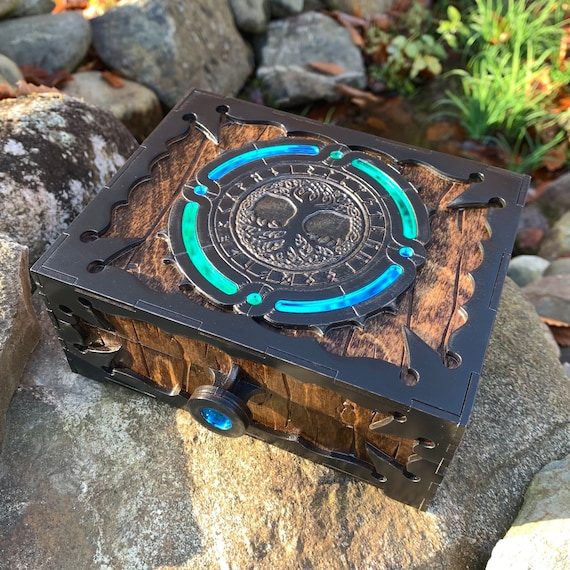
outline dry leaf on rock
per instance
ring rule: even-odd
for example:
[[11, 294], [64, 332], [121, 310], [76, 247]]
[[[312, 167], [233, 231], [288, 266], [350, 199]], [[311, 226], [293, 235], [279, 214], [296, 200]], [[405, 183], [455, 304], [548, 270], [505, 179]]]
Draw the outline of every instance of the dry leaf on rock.
[[340, 66], [334, 63], [320, 62], [311, 62], [306, 65], [313, 70], [325, 75], [336, 76], [344, 74], [345, 70]]
[[343, 12], [337, 11], [336, 10], [328, 13], [331, 16], [340, 24], [346, 28], [349, 32], [353, 43], [358, 47], [363, 49], [366, 45], [366, 40], [363, 34], [369, 25], [367, 21], [357, 16], [352, 16]]
[[351, 86], [345, 84], [337, 83], [335, 86], [335, 90], [341, 95], [346, 96], [352, 98], [353, 102], [358, 105], [362, 105], [364, 103], [377, 103], [381, 101], [381, 99], [373, 94], [369, 92], [361, 90]]
[[32, 83], [28, 83], [24, 81], [18, 81], [17, 83], [16, 96], [23, 96], [38, 93], [62, 93], [56, 88], [43, 85], [36, 85]]
[[101, 75], [102, 79], [106, 81], [112, 87], [117, 89], [123, 87], [124, 83], [120, 76], [116, 73], [108, 70], [104, 70]]
[[17, 96], [15, 91], [13, 87], [9, 84], [7, 82], [4, 82], [0, 83], [0, 100], [10, 98], [14, 98]]
[[368, 22], [364, 19], [360, 17], [355, 15], [351, 15], [338, 10], [334, 10], [326, 13], [338, 21], [341, 25], [349, 25], [355, 27], [367, 28]]
[[559, 321], [545, 317], [540, 316], [541, 320], [548, 325], [558, 345], [564, 347], [570, 346], [570, 324], [563, 321]]
[[22, 65], [20, 68], [26, 82], [37, 85], [42, 85], [50, 87], [60, 87], [67, 82], [73, 79], [73, 77], [69, 72], [62, 70], [52, 73], [48, 72], [42, 68], [34, 65]]

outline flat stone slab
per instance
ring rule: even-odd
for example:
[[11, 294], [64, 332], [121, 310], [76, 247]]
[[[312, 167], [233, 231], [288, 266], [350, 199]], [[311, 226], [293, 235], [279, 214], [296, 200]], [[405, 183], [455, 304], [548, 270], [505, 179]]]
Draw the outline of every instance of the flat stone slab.
[[552, 570], [570, 570], [570, 455], [563, 459], [550, 463], [536, 475], [525, 495], [525, 500], [521, 511], [506, 535], [495, 547], [486, 570], [517, 570], [524, 568], [531, 570], [547, 569]]
[[387, 498], [380, 490], [251, 438], [222, 438], [199, 426], [188, 413], [117, 386], [97, 383], [70, 372], [46, 314], [42, 313], [43, 339], [25, 374], [24, 383], [13, 398], [0, 466], [0, 567], [68, 570], [112, 568], [212, 570], [222, 568], [292, 568], [397, 570], [482, 568], [518, 513], [526, 487], [543, 465], [570, 452], [570, 428], [566, 419], [570, 403], [570, 385], [554, 353], [544, 341], [540, 322], [517, 288], [509, 281], [504, 291], [473, 413], [466, 433], [429, 512], [421, 512]]
[[30, 280], [28, 270], [28, 249], [12, 240], [4, 234], [0, 234], [0, 446], [2, 442], [6, 412], [19, 382], [28, 358], [39, 341], [40, 335], [40, 327], [31, 303]]

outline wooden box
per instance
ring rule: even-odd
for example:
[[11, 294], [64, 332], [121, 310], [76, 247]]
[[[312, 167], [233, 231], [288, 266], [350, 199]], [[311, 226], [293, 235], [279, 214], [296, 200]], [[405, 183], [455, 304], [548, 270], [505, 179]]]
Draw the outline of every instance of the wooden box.
[[481, 164], [388, 141], [243, 102], [195, 91], [186, 96], [32, 269], [73, 370], [94, 379], [119, 383], [187, 410], [200, 422], [221, 435], [238, 436], [246, 433], [376, 485], [393, 498], [422, 509], [427, 508], [460, 441], [470, 415], [487, 344], [529, 178]]

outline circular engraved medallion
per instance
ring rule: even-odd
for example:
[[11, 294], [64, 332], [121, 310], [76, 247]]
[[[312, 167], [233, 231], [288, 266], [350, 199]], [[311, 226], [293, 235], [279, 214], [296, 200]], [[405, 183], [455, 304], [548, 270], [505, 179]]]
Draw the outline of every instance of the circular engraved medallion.
[[224, 154], [201, 169], [172, 209], [169, 224], [170, 244], [179, 268], [195, 288], [214, 303], [254, 317], [262, 317], [274, 324], [325, 327], [346, 322], [361, 322], [393, 301], [414, 282], [417, 267], [425, 261], [425, 245], [429, 236], [427, 212], [416, 191], [398, 172], [371, 155], [336, 144], [329, 145], [309, 139], [287, 139], [246, 147]]
[[367, 232], [366, 215], [362, 202], [339, 186], [317, 179], [297, 176], [293, 178], [282, 177], [261, 185], [245, 195], [240, 201], [230, 224], [239, 246], [253, 258], [277, 270], [314, 273], [325, 267], [335, 266], [350, 257], [364, 240]]

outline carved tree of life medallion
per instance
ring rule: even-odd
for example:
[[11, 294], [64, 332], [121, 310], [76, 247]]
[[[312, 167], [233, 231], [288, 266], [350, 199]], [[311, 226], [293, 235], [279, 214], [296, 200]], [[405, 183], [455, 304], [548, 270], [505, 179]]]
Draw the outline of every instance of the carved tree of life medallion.
[[425, 245], [429, 238], [428, 213], [415, 188], [393, 168], [371, 154], [336, 144], [326, 144], [318, 140], [285, 138], [267, 143], [249, 145], [222, 155], [199, 170], [195, 178], [184, 186], [182, 195], [172, 208], [169, 220], [169, 235], [172, 252], [179, 268], [191, 285], [212, 303], [278, 325], [326, 328], [345, 323], [363, 323], [367, 317], [387, 307], [414, 282], [417, 270], [425, 261]]

